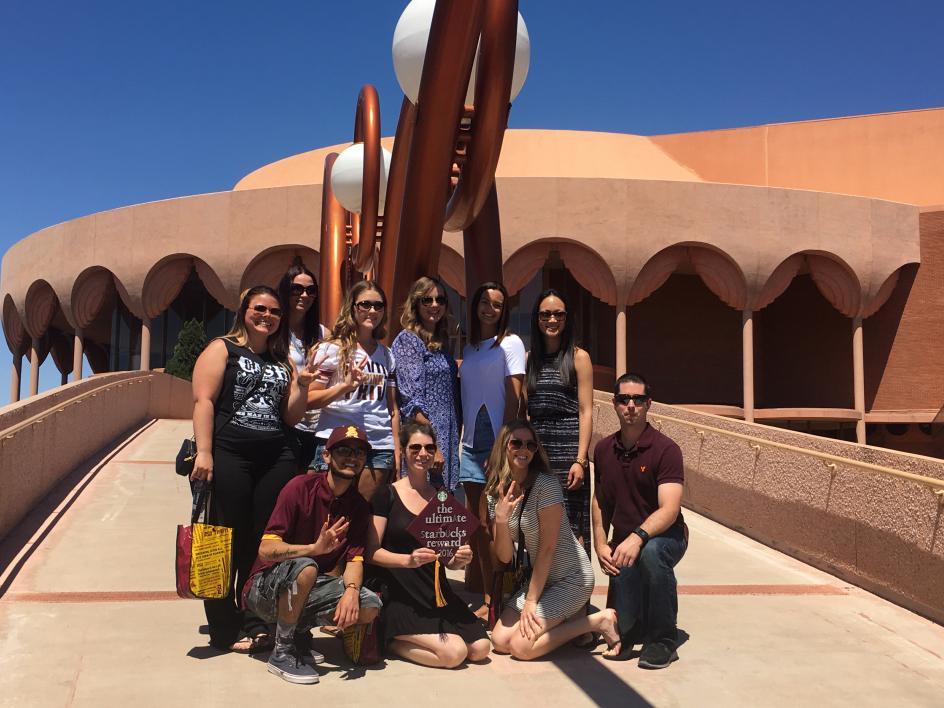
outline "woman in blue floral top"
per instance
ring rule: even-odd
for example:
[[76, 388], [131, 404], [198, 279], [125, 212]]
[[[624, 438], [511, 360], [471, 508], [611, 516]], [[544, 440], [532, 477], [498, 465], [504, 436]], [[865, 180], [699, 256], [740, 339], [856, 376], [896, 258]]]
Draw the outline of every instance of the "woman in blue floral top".
[[458, 451], [459, 431], [461, 427], [461, 410], [458, 400], [457, 365], [448, 348], [447, 316], [448, 300], [444, 286], [437, 278], [421, 277], [412, 286], [401, 315], [402, 329], [391, 347], [398, 365], [396, 372], [399, 408], [404, 418], [411, 417], [432, 426], [440, 443], [435, 464], [431, 472], [431, 483], [454, 490], [458, 483], [459, 462]]

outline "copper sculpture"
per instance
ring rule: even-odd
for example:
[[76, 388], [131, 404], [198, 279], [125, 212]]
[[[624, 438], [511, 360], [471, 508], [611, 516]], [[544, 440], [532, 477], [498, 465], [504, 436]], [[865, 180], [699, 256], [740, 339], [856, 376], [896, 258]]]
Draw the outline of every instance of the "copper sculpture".
[[[518, 0], [436, 0], [417, 103], [404, 99], [397, 128], [383, 217], [377, 216], [381, 164], [379, 106], [375, 88], [365, 85], [358, 98], [353, 141], [365, 143], [361, 215], [347, 213], [334, 199], [329, 182], [335, 153], [326, 160], [322, 226], [322, 316], [326, 322], [332, 321], [340, 304], [340, 291], [348, 284], [343, 262], [349, 258], [350, 268], [363, 274], [373, 271], [393, 304], [404, 301], [409, 285], [419, 276], [437, 273], [443, 230], [463, 231], [467, 290], [485, 280], [500, 280], [502, 259], [498, 205], [494, 177], [509, 113], [518, 13]], [[474, 106], [465, 105], [465, 97], [478, 43], [479, 49]], [[375, 243], [380, 229], [380, 255], [377, 259]]]

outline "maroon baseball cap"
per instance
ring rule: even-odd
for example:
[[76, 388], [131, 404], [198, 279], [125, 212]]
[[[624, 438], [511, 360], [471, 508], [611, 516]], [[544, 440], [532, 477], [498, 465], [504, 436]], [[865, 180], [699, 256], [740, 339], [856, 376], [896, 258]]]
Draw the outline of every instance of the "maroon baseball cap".
[[358, 442], [369, 451], [371, 447], [365, 432], [356, 426], [349, 425], [336, 427], [331, 433], [325, 445], [325, 449], [330, 450], [336, 446], [343, 443], [348, 444]]

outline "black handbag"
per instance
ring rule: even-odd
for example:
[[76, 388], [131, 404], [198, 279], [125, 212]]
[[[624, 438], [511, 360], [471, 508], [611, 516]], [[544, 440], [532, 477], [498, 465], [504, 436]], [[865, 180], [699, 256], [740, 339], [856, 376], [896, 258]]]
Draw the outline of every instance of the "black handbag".
[[[197, 447], [195, 441], [195, 435], [188, 438], [184, 439], [177, 454], [175, 461], [175, 469], [177, 474], [181, 476], [190, 476], [193, 472], [194, 465], [197, 452]], [[214, 436], [233, 419], [236, 414], [249, 399], [258, 387], [262, 380], [262, 376], [255, 381], [253, 386], [240, 404], [236, 406], [227, 419], [218, 427], [214, 430]]]

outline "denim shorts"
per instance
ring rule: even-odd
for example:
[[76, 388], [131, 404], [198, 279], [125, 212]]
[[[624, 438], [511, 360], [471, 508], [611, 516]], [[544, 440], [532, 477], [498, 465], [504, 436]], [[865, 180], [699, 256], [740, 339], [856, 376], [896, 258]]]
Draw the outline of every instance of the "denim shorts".
[[[365, 466], [373, 470], [382, 469], [393, 469], [395, 465], [393, 450], [383, 450], [373, 449], [368, 452], [366, 460]], [[323, 453], [325, 446], [326, 440], [319, 438], [309, 468], [321, 471], [328, 469], [328, 465], [323, 461]]]
[[459, 469], [459, 482], [467, 482], [485, 484], [486, 480], [485, 467], [493, 446], [495, 438], [488, 412], [483, 405], [476, 416], [473, 434], [473, 447], [462, 444]]
[[[313, 559], [306, 557], [286, 560], [257, 573], [250, 579], [246, 592], [246, 607], [265, 622], [274, 623], [278, 618], [278, 599], [280, 594], [292, 589], [300, 572], [308, 566], [318, 567]], [[290, 602], [300, 601], [305, 605], [296, 629], [303, 631], [319, 626], [333, 623], [333, 614], [345, 590], [343, 577], [319, 575], [307, 598], [291, 597]], [[377, 594], [362, 586], [359, 591], [360, 609], [380, 608], [382, 603]]]

